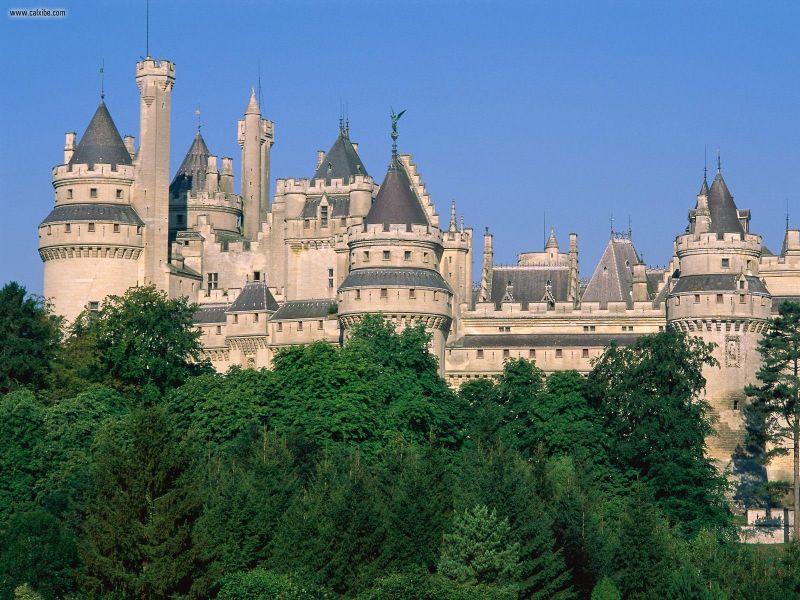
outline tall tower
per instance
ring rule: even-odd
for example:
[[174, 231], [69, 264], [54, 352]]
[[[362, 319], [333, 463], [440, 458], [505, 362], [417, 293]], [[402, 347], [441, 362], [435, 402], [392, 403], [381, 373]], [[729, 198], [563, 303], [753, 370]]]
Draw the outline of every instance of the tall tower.
[[270, 149], [274, 142], [274, 123], [262, 118], [255, 91], [253, 88], [243, 119], [238, 121], [238, 142], [242, 150], [241, 196], [243, 201], [243, 234], [250, 240], [255, 241], [268, 212], [268, 200], [270, 169]]
[[145, 223], [144, 232], [145, 251], [142, 266], [141, 279], [146, 284], [154, 284], [161, 289], [167, 289], [167, 275], [165, 271], [168, 259], [169, 199], [170, 169], [170, 119], [171, 93], [175, 80], [175, 64], [165, 60], [160, 61], [147, 57], [136, 64], [136, 80], [140, 95], [140, 143], [136, 164], [136, 178], [134, 198], [134, 207]]
[[143, 250], [143, 222], [131, 205], [131, 195], [134, 179], [131, 153], [122, 140], [105, 104], [102, 100], [79, 143], [75, 146], [75, 133], [67, 133], [64, 151], [64, 163], [53, 168], [53, 185], [55, 189], [55, 206], [39, 226], [39, 252], [44, 264], [44, 296], [52, 302], [55, 312], [71, 322], [84, 310], [97, 311], [106, 295], [123, 293], [138, 282], [138, 266]]
[[758, 272], [762, 243], [761, 237], [749, 232], [749, 211], [737, 209], [719, 168], [710, 189], [705, 180], [697, 197], [696, 209], [689, 211], [689, 228], [675, 239], [675, 253], [678, 263], [677, 279], [671, 281], [667, 302], [667, 321], [670, 326], [715, 344], [714, 356], [720, 367], [706, 367], [703, 374], [707, 381], [705, 394], [715, 416], [717, 434], [707, 441], [709, 455], [723, 468], [729, 464], [734, 451], [744, 438], [745, 425], [742, 411], [747, 400], [744, 391], [746, 384], [755, 383], [755, 374], [760, 365], [757, 344], [770, 319], [771, 297]]

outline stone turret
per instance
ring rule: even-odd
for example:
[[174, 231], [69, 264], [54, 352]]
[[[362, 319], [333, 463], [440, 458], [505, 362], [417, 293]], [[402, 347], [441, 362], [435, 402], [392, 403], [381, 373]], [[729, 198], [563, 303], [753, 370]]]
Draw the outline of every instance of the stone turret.
[[667, 319], [668, 325], [715, 344], [714, 355], [720, 367], [705, 367], [704, 372], [707, 381], [705, 396], [718, 420], [716, 424], [717, 435], [708, 440], [709, 453], [722, 468], [729, 463], [736, 446], [743, 441], [745, 432], [742, 410], [747, 400], [743, 390], [746, 385], [755, 382], [755, 373], [761, 364], [756, 346], [770, 318], [771, 296], [757, 272], [762, 245], [762, 237], [747, 232], [748, 211], [738, 210], [719, 168], [710, 189], [704, 180], [694, 211], [690, 211], [688, 231], [675, 239], [675, 253], [678, 269], [670, 285], [667, 303]]
[[263, 118], [256, 96], [255, 89], [253, 89], [242, 120], [238, 120], [238, 142], [242, 150], [241, 170], [241, 194], [243, 205], [243, 234], [250, 240], [255, 241], [268, 212], [268, 200], [270, 169], [270, 151], [274, 141], [274, 123]]
[[140, 143], [136, 164], [136, 184], [133, 204], [145, 224], [144, 235], [145, 249], [140, 279], [146, 284], [152, 283], [163, 290], [167, 287], [168, 255], [170, 160], [170, 125], [171, 93], [175, 80], [175, 64], [167, 60], [157, 61], [149, 56], [136, 64], [136, 81], [140, 94]]
[[132, 204], [134, 173], [131, 157], [122, 140], [105, 103], [101, 101], [79, 143], [75, 145], [76, 134], [67, 132], [64, 153], [65, 163], [54, 168], [55, 206], [39, 226], [39, 252], [44, 264], [44, 296], [52, 302], [55, 312], [71, 322], [84, 310], [98, 310], [108, 294], [121, 294], [138, 283], [138, 266], [144, 247], [143, 233], [144, 223]]
[[443, 255], [443, 235], [439, 228], [430, 224], [427, 214], [415, 192], [404, 164], [394, 155], [379, 192], [363, 224], [351, 226], [348, 233], [348, 246], [350, 258], [350, 272], [338, 289], [340, 323], [346, 331], [365, 314], [381, 314], [388, 318], [399, 328], [422, 323], [432, 335], [431, 350], [438, 358], [441, 370], [444, 364], [444, 349], [452, 319], [453, 289], [437, 270]]

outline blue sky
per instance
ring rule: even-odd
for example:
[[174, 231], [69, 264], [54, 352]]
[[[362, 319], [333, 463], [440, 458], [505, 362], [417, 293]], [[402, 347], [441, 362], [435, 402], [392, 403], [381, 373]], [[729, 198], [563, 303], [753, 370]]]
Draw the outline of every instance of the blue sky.
[[[213, 154], [233, 156], [238, 175], [236, 125], [260, 70], [264, 113], [277, 124], [272, 159], [273, 178], [311, 176], [317, 150], [329, 148], [336, 136], [341, 102], [348, 106], [352, 133], [369, 173], [381, 180], [390, 154], [388, 109], [408, 109], [400, 124], [399, 150], [412, 154], [444, 221], [452, 198], [475, 233], [478, 253], [485, 226], [494, 233], [496, 262], [513, 263], [518, 252], [541, 248], [543, 223], [554, 227], [563, 248], [569, 232], [578, 232], [582, 275], [589, 276], [608, 239], [612, 213], [618, 230], [626, 230], [630, 216], [636, 246], [649, 265], [665, 265], [701, 183], [705, 145], [712, 165], [719, 146], [725, 177], [739, 207], [752, 209], [752, 227], [773, 251], [780, 250], [788, 201], [794, 227], [800, 226], [800, 35], [800, 2], [591, 2], [365, 1], [200, 2], [151, 0], [150, 55], [176, 61], [177, 81], [173, 92], [171, 171], [176, 170], [195, 132], [195, 107], [201, 105], [204, 136]], [[0, 174], [3, 190], [0, 226], [0, 284], [16, 279], [35, 292], [41, 292], [41, 263], [37, 253], [37, 225], [53, 205], [50, 169], [61, 162], [65, 130], [82, 133], [98, 104], [100, 62], [105, 61], [106, 101], [121, 133], [138, 135], [138, 96], [133, 76], [135, 63], [145, 52], [144, 2], [50, 0], [44, 4], [5, 0], [5, 8], [66, 8], [68, 15], [61, 19], [0, 17], [0, 44], [5, 70], [0, 106]]]

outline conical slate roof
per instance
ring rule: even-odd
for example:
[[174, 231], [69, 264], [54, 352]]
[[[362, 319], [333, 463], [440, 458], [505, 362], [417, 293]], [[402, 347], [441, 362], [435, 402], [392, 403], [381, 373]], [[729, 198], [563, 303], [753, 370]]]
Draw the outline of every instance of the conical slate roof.
[[331, 148], [314, 174], [314, 179], [324, 179], [328, 183], [335, 178], [349, 182], [352, 177], [359, 175], [364, 176], [368, 175], [365, 167], [348, 136], [346, 130], [342, 130]]
[[92, 165], [96, 164], [127, 165], [133, 164], [130, 155], [124, 144], [105, 104], [102, 100], [98, 107], [68, 164], [85, 164]]
[[582, 302], [599, 302], [602, 308], [606, 308], [609, 302], [625, 302], [629, 309], [633, 307], [632, 290], [633, 279], [632, 274], [633, 265], [641, 263], [631, 240], [615, 238], [610, 240], [592, 276], [583, 293]]
[[551, 227], [550, 234], [545, 246], [545, 249], [554, 249], [558, 250], [559, 248], [557, 240], [555, 235], [554, 228]]
[[737, 209], [732, 196], [719, 170], [708, 192], [708, 204], [711, 221], [709, 231], [713, 233], [744, 233], [741, 223], [738, 217]]
[[170, 195], [174, 197], [189, 191], [198, 191], [205, 188], [208, 163], [210, 152], [200, 132], [198, 131], [177, 172], [170, 186]]
[[394, 157], [378, 193], [365, 219], [365, 224], [413, 224], [428, 225], [428, 221], [424, 210], [413, 189], [405, 170]]

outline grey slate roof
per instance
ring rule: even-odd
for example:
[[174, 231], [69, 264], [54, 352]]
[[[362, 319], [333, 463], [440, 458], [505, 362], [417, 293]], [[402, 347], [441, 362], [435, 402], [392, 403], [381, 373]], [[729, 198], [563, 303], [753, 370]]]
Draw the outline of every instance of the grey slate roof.
[[630, 239], [611, 238], [582, 296], [582, 302], [599, 302], [602, 308], [606, 308], [609, 302], [625, 302], [628, 308], [633, 308], [632, 291], [632, 269], [635, 264], [639, 264], [640, 260]]
[[646, 270], [646, 275], [648, 295], [649, 299], [655, 299], [661, 290], [667, 286], [662, 283], [665, 270], [663, 269], [653, 269], [651, 270]]
[[130, 155], [124, 144], [105, 104], [102, 100], [68, 163], [69, 165], [81, 164], [92, 165], [96, 164], [127, 165], [133, 164]]
[[246, 312], [274, 312], [279, 308], [277, 303], [268, 288], [266, 282], [248, 282], [238, 296], [228, 309], [229, 313]]
[[418, 268], [364, 268], [351, 271], [339, 288], [341, 290], [362, 287], [395, 287], [428, 288], [452, 292], [451, 288], [440, 274], [434, 270]]
[[[671, 290], [672, 294], [712, 291], [717, 292], [733, 292], [738, 290], [738, 283], [739, 275], [735, 274], [709, 274], [707, 275], [695, 275], [681, 276], [674, 284]], [[757, 276], [746, 276], [748, 287], [748, 291], [760, 294], [769, 294], [769, 293], [763, 282]]]
[[707, 201], [709, 209], [711, 222], [709, 231], [713, 233], [744, 233], [737, 213], [737, 209], [732, 196], [720, 172], [718, 172], [709, 190]]
[[[341, 217], [345, 217], [349, 215], [349, 206], [350, 200], [349, 196], [327, 196], [329, 207], [329, 217], [336, 218]], [[317, 210], [322, 200], [321, 196], [307, 198], [303, 210], [303, 219], [310, 219], [316, 218], [317, 214]]]
[[795, 296], [772, 296], [772, 314], [778, 314], [781, 305], [786, 302], [800, 303], [800, 295]]
[[169, 187], [170, 196], [176, 197], [189, 191], [196, 192], [205, 188], [209, 156], [210, 152], [202, 136], [198, 131]]
[[394, 157], [377, 195], [365, 219], [365, 224], [413, 224], [428, 225], [428, 220], [424, 210], [412, 187], [404, 166]]
[[56, 206], [41, 223], [43, 224], [62, 222], [86, 221], [93, 222], [109, 222], [141, 226], [145, 225], [132, 206], [124, 204], [98, 203], [79, 203]]
[[194, 313], [193, 322], [196, 324], [216, 324], [225, 323], [226, 319], [226, 312], [228, 308], [229, 304], [208, 304], [204, 305], [200, 305], [199, 309]]
[[343, 179], [346, 184], [353, 177], [359, 175], [368, 175], [365, 167], [348, 136], [346, 131], [342, 130], [315, 173], [313, 179], [324, 179], [328, 184], [333, 178]]
[[453, 345], [454, 347], [477, 348], [542, 347], [605, 347], [615, 342], [619, 345], [631, 345], [641, 336], [634, 334], [599, 334], [595, 333], [583, 334], [576, 334], [505, 334], [467, 335]]
[[335, 307], [336, 303], [332, 300], [328, 299], [311, 299], [313, 300], [292, 301], [288, 301], [281, 305], [279, 309], [271, 316], [270, 320], [274, 321], [279, 320], [288, 320], [319, 319], [327, 317], [331, 312], [331, 307]]
[[568, 301], [569, 281], [569, 271], [567, 267], [556, 267], [548, 268], [520, 266], [516, 267], [494, 266], [493, 271], [491, 293], [491, 301], [497, 304], [502, 303], [511, 282], [510, 290], [513, 302], [525, 304], [532, 302], [542, 302], [545, 297], [547, 282], [550, 281], [552, 295], [556, 302]]

